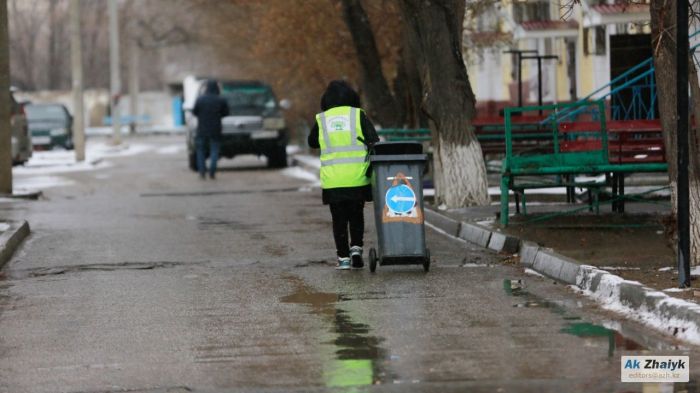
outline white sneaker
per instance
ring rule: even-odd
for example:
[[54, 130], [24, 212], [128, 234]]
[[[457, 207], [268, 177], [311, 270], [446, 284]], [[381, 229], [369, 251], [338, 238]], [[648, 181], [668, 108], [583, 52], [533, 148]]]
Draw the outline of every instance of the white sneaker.
[[350, 249], [350, 257], [352, 261], [352, 268], [355, 269], [360, 269], [364, 267], [364, 264], [362, 256], [363, 251], [362, 247], [358, 246], [352, 246]]
[[351, 259], [346, 257], [347, 258], [338, 258], [338, 262], [336, 266], [337, 271], [338, 270], [347, 270], [351, 269]]

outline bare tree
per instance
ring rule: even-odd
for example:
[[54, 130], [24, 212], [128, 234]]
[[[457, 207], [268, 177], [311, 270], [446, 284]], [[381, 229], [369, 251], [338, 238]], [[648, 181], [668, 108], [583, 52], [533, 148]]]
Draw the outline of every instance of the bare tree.
[[342, 0], [344, 20], [351, 34], [356, 51], [356, 57], [360, 65], [362, 80], [363, 95], [367, 98], [368, 113], [382, 126], [387, 127], [400, 125], [402, 116], [399, 110], [399, 106], [390, 89], [382, 69], [381, 58], [377, 48], [373, 31], [369, 18], [362, 5], [361, 0]]
[[436, 189], [436, 202], [451, 207], [487, 204], [489, 200], [486, 170], [481, 148], [474, 134], [471, 122], [475, 115], [475, 98], [467, 74], [462, 54], [462, 27], [466, 3], [462, 0], [405, 0], [400, 3], [404, 20], [407, 25], [408, 43], [418, 65], [423, 94], [422, 109], [430, 119], [433, 143]]

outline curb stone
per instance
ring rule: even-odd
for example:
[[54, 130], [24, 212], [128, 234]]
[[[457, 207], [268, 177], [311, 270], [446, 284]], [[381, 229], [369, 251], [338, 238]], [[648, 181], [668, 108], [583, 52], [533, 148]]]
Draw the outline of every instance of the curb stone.
[[583, 291], [608, 308], [621, 313], [626, 317], [646, 324], [656, 330], [700, 346], [700, 305], [670, 296], [664, 293], [642, 285], [641, 283], [625, 280], [621, 277], [593, 266], [583, 265], [572, 259], [540, 246], [534, 242], [526, 241], [474, 224], [465, 222], [460, 223], [426, 207], [426, 217], [433, 225], [450, 234], [454, 232], [457, 222], [459, 226], [458, 237], [492, 250], [519, 254], [520, 263], [546, 276], [575, 287]]
[[10, 225], [9, 229], [0, 234], [0, 268], [4, 266], [12, 257], [17, 248], [30, 233], [30, 228], [27, 221], [20, 221], [18, 222], [10, 222], [9, 225]]
[[500, 252], [504, 252], [509, 254], [513, 254], [517, 253], [520, 247], [520, 240], [519, 238], [497, 232], [493, 231], [495, 232], [491, 232], [491, 236], [488, 244], [488, 248], [495, 251]]
[[[579, 264], [574, 260], [558, 254], [552, 250], [543, 248], [533, 242], [524, 241], [475, 224], [457, 221], [426, 206], [425, 211], [426, 221], [449, 234], [496, 251], [519, 252], [521, 264], [543, 274], [571, 285], [583, 291], [608, 308], [623, 314], [627, 317], [646, 324], [659, 331], [700, 346], [700, 305], [672, 297], [662, 292], [646, 287], [639, 283], [625, 280], [618, 276], [592, 266]], [[13, 255], [6, 256], [7, 246], [3, 247], [5, 234], [0, 236], [0, 267]], [[12, 252], [21, 241], [29, 232], [29, 227], [25, 220], [26, 234], [15, 241]], [[300, 161], [294, 160], [300, 167], [307, 167]], [[517, 243], [517, 248], [512, 246]]]
[[459, 236], [461, 223], [448, 217], [436, 212], [431, 209], [426, 208], [424, 209], [426, 221], [430, 221], [431, 224], [439, 228], [450, 235], [455, 237]]
[[488, 229], [478, 225], [470, 223], [462, 222], [460, 228], [458, 237], [463, 239], [477, 244], [483, 247], [487, 248], [489, 244], [491, 238], [492, 232]]

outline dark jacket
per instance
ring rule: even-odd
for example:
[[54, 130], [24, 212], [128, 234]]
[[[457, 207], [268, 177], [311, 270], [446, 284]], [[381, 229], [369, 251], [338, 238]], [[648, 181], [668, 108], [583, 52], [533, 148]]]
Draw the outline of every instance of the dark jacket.
[[[345, 81], [332, 81], [328, 86], [321, 99], [321, 110], [326, 111], [332, 108], [342, 106], [348, 106], [360, 108], [360, 101], [359, 96]], [[353, 200], [372, 201], [371, 186], [367, 186], [326, 189], [322, 189], [322, 199], [324, 204], [334, 203]], [[366, 144], [370, 145], [380, 140], [373, 125], [363, 111], [360, 115], [360, 123]], [[312, 148], [320, 148], [319, 139], [319, 129], [316, 120], [314, 119], [312, 128], [308, 137], [308, 145]]]
[[222, 131], [222, 118], [229, 114], [229, 110], [227, 101], [219, 95], [220, 93], [217, 82], [213, 80], [207, 81], [205, 93], [197, 99], [193, 109], [193, 114], [198, 117], [197, 137], [208, 137], [220, 140]]

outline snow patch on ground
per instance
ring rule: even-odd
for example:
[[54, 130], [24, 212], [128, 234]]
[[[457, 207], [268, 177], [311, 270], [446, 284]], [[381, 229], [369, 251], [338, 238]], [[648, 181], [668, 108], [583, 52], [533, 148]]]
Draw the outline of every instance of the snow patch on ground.
[[286, 176], [299, 179], [306, 180], [320, 186], [320, 182], [318, 176], [314, 175], [307, 171], [298, 167], [290, 167], [282, 170], [281, 173]]
[[534, 270], [530, 268], [525, 268], [524, 271], [527, 274], [543, 278], [545, 278], [547, 277]]
[[34, 190], [39, 190], [48, 188], [72, 185], [74, 184], [74, 182], [65, 178], [57, 176], [31, 176], [29, 177], [16, 177], [13, 182], [13, 188], [19, 191], [25, 190], [29, 191]]
[[663, 272], [667, 271], [671, 271], [675, 268], [671, 267], [666, 267], [658, 269], [658, 271]]
[[661, 291], [666, 292], [684, 292], [693, 290], [693, 288], [668, 288]]
[[0, 222], [0, 232], [4, 232], [10, 229], [10, 225], [8, 223]]
[[297, 153], [301, 151], [301, 148], [297, 145], [287, 145], [286, 150], [286, 151], [288, 155], [292, 155]]
[[698, 266], [691, 267], [690, 272], [690, 274], [696, 276], [700, 275], [700, 265]]
[[59, 174], [99, 170], [112, 167], [111, 163], [103, 160], [107, 158], [125, 157], [132, 156], [152, 151], [156, 147], [152, 145], [124, 143], [115, 146], [104, 142], [87, 142], [85, 160], [81, 162], [76, 161], [75, 151], [62, 150], [40, 151], [34, 152], [30, 160], [25, 165], [13, 168], [14, 183], [13, 187], [18, 192], [24, 191], [30, 192], [48, 188], [66, 186], [76, 184], [68, 179], [52, 175]]
[[[673, 314], [683, 314], [675, 310], [682, 310], [693, 313], [700, 313], [700, 305], [672, 297], [660, 291], [648, 291], [646, 297], [656, 298], [651, 309], [643, 303], [640, 307], [632, 307], [624, 302], [621, 296], [620, 289], [622, 285], [642, 285], [637, 282], [626, 280], [618, 276], [590, 266], [582, 266], [577, 277], [577, 286], [583, 293], [599, 302], [605, 309], [622, 314], [628, 318], [633, 319], [657, 330], [697, 345], [700, 344], [700, 327], [691, 321], [678, 318]], [[600, 279], [595, 291], [591, 289], [597, 275]]]
[[74, 151], [62, 150], [57, 150], [38, 152], [34, 152], [31, 159], [23, 166], [13, 168], [13, 175], [41, 175], [87, 171], [108, 168], [112, 165], [102, 161], [106, 158], [126, 157], [144, 153], [153, 150], [153, 146], [142, 144], [132, 144], [124, 143], [116, 146], [105, 143], [97, 142], [99, 143], [88, 143], [84, 162], [77, 162]]
[[633, 267], [615, 266], [603, 266], [599, 268], [603, 270], [613, 271], [617, 271], [634, 270], [641, 270], [641, 268], [637, 267]]
[[159, 148], [156, 151], [157, 154], [162, 155], [173, 155], [183, 153], [186, 149], [186, 147], [182, 144], [174, 144], [176, 145], [172, 145]]
[[318, 157], [305, 155], [297, 155], [296, 154], [295, 159], [304, 165], [319, 169], [320, 169], [321, 165], [320, 159]]
[[477, 221], [476, 223], [479, 225], [491, 228], [495, 222], [495, 219], [491, 218], [491, 219]]

